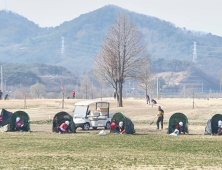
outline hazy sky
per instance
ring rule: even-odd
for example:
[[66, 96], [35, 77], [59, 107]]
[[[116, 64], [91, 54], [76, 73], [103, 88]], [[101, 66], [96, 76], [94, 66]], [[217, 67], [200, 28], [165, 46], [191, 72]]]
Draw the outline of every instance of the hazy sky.
[[109, 4], [117, 5], [117, 6], [139, 13], [152, 16], [169, 21], [173, 23], [179, 27], [185, 27], [188, 29], [199, 31], [210, 32], [216, 35], [222, 36], [222, 19], [221, 21], [222, 13], [222, 0], [0, 0], [0, 9], [6, 8], [19, 14], [38, 24], [42, 27], [56, 26], [65, 21], [72, 20], [80, 15], [97, 9]]

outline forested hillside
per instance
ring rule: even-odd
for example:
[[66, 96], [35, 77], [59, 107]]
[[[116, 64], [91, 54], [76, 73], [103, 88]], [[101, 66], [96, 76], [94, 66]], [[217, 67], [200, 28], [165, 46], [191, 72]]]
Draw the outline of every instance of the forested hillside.
[[[219, 78], [218, 74], [221, 69], [222, 61], [222, 37], [216, 36], [209, 33], [196, 32], [177, 27], [171, 23], [157, 18], [136, 13], [111, 5], [109, 5], [92, 12], [82, 15], [72, 20], [64, 23], [54, 28], [41, 28], [37, 25], [23, 17], [11, 12], [0, 11], [0, 62], [17, 63], [40, 63], [58, 65], [63, 66], [71, 71], [75, 73], [82, 74], [93, 67], [94, 59], [99, 50], [107, 32], [119, 13], [123, 13], [128, 14], [133, 21], [137, 24], [143, 36], [147, 49], [151, 56], [153, 69], [157, 72], [161, 72], [169, 69], [172, 71], [184, 70], [192, 62], [193, 54], [193, 41], [197, 42], [197, 61], [195, 65], [210, 75], [214, 75], [217, 80]], [[65, 43], [64, 54], [61, 54], [61, 37], [64, 37]], [[161, 68], [156, 66], [161, 65]]]
[[4, 81], [7, 85], [8, 86], [15, 86], [19, 87], [22, 86], [29, 87], [34, 84], [38, 82], [43, 84], [46, 86], [47, 90], [56, 91], [62, 90], [61, 89], [62, 82], [63, 82], [65, 86], [70, 85], [75, 86], [77, 82], [77, 77], [76, 75], [65, 68], [60, 66], [56, 66], [43, 64], [34, 63], [28, 64], [5, 63], [0, 63], [3, 69]]

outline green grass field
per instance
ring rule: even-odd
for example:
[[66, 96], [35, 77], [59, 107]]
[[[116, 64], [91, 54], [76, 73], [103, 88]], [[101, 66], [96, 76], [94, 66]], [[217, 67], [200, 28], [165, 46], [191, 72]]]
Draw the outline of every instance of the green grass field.
[[[116, 135], [98, 136], [99, 130], [94, 130], [84, 131], [78, 127], [76, 134], [69, 134], [61, 135], [52, 133], [52, 117], [62, 109], [57, 109], [58, 105], [61, 100], [45, 99], [35, 99], [27, 101], [29, 108], [23, 110], [30, 115], [31, 127], [31, 132], [10, 132], [0, 133], [0, 142], [1, 146], [0, 153], [0, 169], [57, 169], [106, 169], [113, 169], [117, 170], [130, 169], [194, 169], [221, 169], [222, 155], [222, 136], [204, 136], [204, 130], [208, 120], [214, 115], [218, 113], [222, 114], [222, 99], [212, 99], [208, 100], [200, 99], [196, 99], [195, 101], [199, 108], [192, 109], [192, 99], [162, 99], [157, 102], [163, 108], [165, 113], [164, 122], [164, 131], [156, 130], [156, 121], [151, 126], [150, 124], [157, 112], [157, 106], [152, 107], [146, 104], [145, 100], [124, 100], [124, 107], [117, 107], [115, 99], [106, 99], [111, 102], [110, 113], [122, 112], [132, 120], [135, 126], [136, 134], [132, 135]], [[176, 112], [180, 112], [185, 114], [189, 120], [189, 135], [175, 137], [166, 134], [167, 132], [169, 118]], [[17, 111], [24, 101], [22, 100], [11, 100], [0, 102], [0, 108], [12, 108], [8, 110], [12, 112]], [[74, 103], [81, 100], [65, 100], [69, 108], [61, 110], [73, 115]]]
[[192, 169], [201, 168], [211, 169], [219, 167], [221, 164], [222, 159], [221, 155], [222, 151], [221, 143], [222, 139], [218, 136], [187, 135], [176, 137], [168, 135], [144, 135], [140, 134], [128, 135], [118, 135], [110, 134], [106, 136], [99, 136], [95, 134], [81, 132], [74, 134], [67, 134], [61, 135], [52, 133], [30, 132], [10, 132], [6, 133], [0, 133], [0, 141], [1, 145], [0, 154], [0, 169], [140, 169], [155, 168], [170, 169], [179, 168]]

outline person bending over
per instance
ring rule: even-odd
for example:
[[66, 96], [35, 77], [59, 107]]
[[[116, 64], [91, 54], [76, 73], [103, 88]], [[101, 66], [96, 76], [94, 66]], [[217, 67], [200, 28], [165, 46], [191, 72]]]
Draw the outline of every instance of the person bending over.
[[20, 117], [18, 117], [16, 118], [15, 129], [17, 131], [24, 131], [24, 121], [21, 120]]
[[69, 121], [65, 121], [65, 123], [62, 123], [58, 128], [59, 134], [66, 133], [71, 133], [69, 125], [70, 124]]
[[115, 118], [114, 120], [111, 124], [111, 130], [113, 130], [117, 129], [117, 125], [116, 120]]
[[178, 124], [175, 129], [177, 129], [179, 132], [179, 134], [186, 134], [185, 129], [183, 125], [183, 122], [179, 122], [179, 126]]
[[218, 135], [222, 135], [222, 121], [220, 119], [218, 122]]
[[125, 128], [123, 122], [121, 122], [123, 121], [119, 122], [119, 133], [121, 134], [125, 134]]

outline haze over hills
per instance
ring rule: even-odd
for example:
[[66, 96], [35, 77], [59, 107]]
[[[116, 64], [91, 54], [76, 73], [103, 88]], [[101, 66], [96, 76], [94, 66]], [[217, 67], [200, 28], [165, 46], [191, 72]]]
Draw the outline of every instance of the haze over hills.
[[[119, 13], [127, 13], [133, 21], [137, 24], [143, 36], [147, 49], [151, 56], [154, 69], [157, 72], [161, 72], [158, 66], [158, 61], [164, 61], [169, 64], [162, 67], [169, 71], [183, 71], [192, 65], [193, 41], [197, 42], [197, 61], [194, 65], [200, 68], [206, 73], [218, 79], [218, 74], [221, 69], [222, 61], [222, 37], [216, 36], [209, 33], [195, 32], [181, 28], [177, 28], [171, 23], [157, 18], [136, 13], [111, 5], [109, 5], [89, 13], [80, 16], [71, 21], [65, 22], [59, 26], [54, 28], [41, 28], [37, 25], [23, 17], [11, 12], [0, 11], [0, 62], [15, 63], [39, 63], [59, 65], [69, 69], [71, 71], [76, 73], [77, 72], [82, 74], [93, 67], [93, 60], [100, 48], [106, 34], [110, 27], [115, 21], [116, 18]], [[61, 37], [65, 37], [65, 53], [61, 55]], [[175, 60], [180, 63], [185, 63], [183, 68], [174, 67]]]
[[7, 82], [7, 86], [9, 87], [16, 86], [14, 87], [19, 87], [23, 86], [28, 88], [32, 85], [37, 83], [37, 82], [45, 85], [48, 92], [49, 91], [60, 91], [62, 80], [66, 87], [69, 85], [75, 86], [77, 82], [77, 78], [76, 75], [71, 72], [63, 67], [43, 64], [33, 63], [26, 64], [6, 63], [0, 63], [1, 66], [3, 66], [4, 84], [6, 80]]

